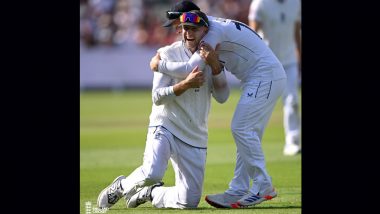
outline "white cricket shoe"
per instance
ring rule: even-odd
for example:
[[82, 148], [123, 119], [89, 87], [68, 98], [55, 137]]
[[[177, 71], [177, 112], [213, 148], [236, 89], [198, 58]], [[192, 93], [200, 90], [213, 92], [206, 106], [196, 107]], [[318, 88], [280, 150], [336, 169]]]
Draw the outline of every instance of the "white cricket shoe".
[[121, 185], [121, 180], [127, 178], [123, 175], [120, 175], [108, 186], [104, 189], [102, 190], [98, 197], [97, 202], [97, 206], [100, 208], [109, 208], [113, 206], [122, 196], [123, 198], [123, 189]]
[[290, 144], [285, 144], [284, 148], [283, 153], [285, 156], [292, 156], [296, 155], [301, 152], [301, 147], [299, 145], [292, 143]]
[[268, 192], [262, 195], [249, 193], [244, 196], [235, 203], [231, 204], [231, 207], [234, 208], [245, 208], [251, 206], [261, 203], [264, 201], [270, 200], [276, 197], [277, 196], [277, 192], [273, 189], [272, 189]]
[[212, 206], [218, 208], [231, 208], [231, 204], [235, 203], [244, 196], [231, 195], [227, 193], [222, 193], [218, 194], [206, 195], [205, 199], [207, 203], [208, 203]]
[[153, 199], [151, 195], [153, 188], [160, 186], [161, 186], [165, 183], [162, 182], [160, 182], [153, 185], [140, 188], [137, 191], [131, 198], [127, 200], [127, 208], [135, 208], [142, 204], [143, 204], [148, 201], [152, 201]]

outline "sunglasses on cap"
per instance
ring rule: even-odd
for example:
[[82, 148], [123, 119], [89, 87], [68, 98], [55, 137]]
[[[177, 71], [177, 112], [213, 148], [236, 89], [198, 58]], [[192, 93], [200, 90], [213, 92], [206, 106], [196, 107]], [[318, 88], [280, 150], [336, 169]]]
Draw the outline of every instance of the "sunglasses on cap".
[[198, 25], [202, 22], [201, 21], [205, 24], [204, 25], [208, 27], [208, 25], [206, 21], [202, 18], [196, 14], [194, 13], [189, 12], [185, 12], [178, 18], [180, 18], [180, 22], [183, 23], [187, 22], [188, 23], [192, 23]]
[[172, 19], [177, 19], [183, 12], [170, 11], [166, 11], [166, 17], [171, 20]]

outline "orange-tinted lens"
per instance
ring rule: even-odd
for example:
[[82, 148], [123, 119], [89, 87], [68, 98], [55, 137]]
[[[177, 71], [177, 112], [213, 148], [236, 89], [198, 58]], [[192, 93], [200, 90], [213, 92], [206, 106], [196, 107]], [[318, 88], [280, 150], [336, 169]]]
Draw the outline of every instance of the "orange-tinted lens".
[[183, 13], [180, 17], [180, 22], [182, 23], [187, 22], [196, 24], [200, 23], [201, 19], [197, 14], [191, 13]]

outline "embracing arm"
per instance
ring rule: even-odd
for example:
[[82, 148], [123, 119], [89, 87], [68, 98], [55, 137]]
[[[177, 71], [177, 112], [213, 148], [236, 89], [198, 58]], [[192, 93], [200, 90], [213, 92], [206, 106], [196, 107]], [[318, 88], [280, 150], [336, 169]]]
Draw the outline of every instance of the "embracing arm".
[[152, 59], [150, 63], [151, 70], [161, 72], [159, 73], [164, 73], [173, 77], [180, 78], [184, 78], [192, 71], [194, 67], [198, 66], [200, 70], [203, 70], [205, 66], [205, 62], [202, 59], [197, 52], [195, 52], [188, 62], [172, 62], [163, 60], [162, 61], [158, 52]]
[[169, 76], [161, 73], [155, 72], [154, 73], [152, 91], [152, 100], [155, 105], [161, 105], [165, 103], [169, 102], [175, 98], [175, 96], [172, 84], [172, 78]]
[[[158, 53], [151, 59], [150, 66], [152, 71], [156, 71], [158, 72], [167, 74], [173, 77], [181, 78], [185, 78], [192, 70], [195, 66], [199, 66], [199, 70], [203, 71], [206, 65], [206, 63], [200, 55], [199, 51], [196, 51], [191, 57], [189, 61], [185, 62], [170, 62], [166, 60], [161, 60]], [[209, 31], [204, 37], [201, 42], [206, 42], [213, 48], [215, 48], [216, 44], [221, 42], [221, 36], [217, 32]]]
[[200, 48], [200, 55], [212, 69], [212, 82], [213, 88], [212, 95], [217, 102], [222, 103], [223, 103], [228, 99], [230, 91], [229, 87], [227, 83], [224, 66], [219, 62], [218, 55], [216, 51], [219, 47], [218, 46], [220, 45], [216, 45], [215, 51], [212, 47], [212, 46], [207, 43], [203, 43]]
[[212, 95], [214, 98], [218, 103], [222, 103], [226, 102], [228, 98], [230, 93], [230, 89], [227, 82], [225, 73], [224, 68], [219, 74], [215, 75], [212, 76], [213, 89], [212, 94]]
[[203, 85], [204, 81], [205, 81], [205, 77], [202, 71], [199, 71], [199, 67], [197, 66], [196, 66], [185, 79], [174, 85], [173, 89], [175, 94], [178, 96], [179, 96], [187, 90], [191, 88], [198, 88]]
[[195, 67], [185, 79], [171, 86], [173, 79], [169, 76], [165, 74], [154, 72], [154, 75], [152, 91], [152, 100], [155, 105], [161, 105], [165, 103], [169, 102], [182, 94], [187, 90], [191, 88], [197, 88], [203, 85], [205, 80], [203, 72], [199, 71], [198, 67]]

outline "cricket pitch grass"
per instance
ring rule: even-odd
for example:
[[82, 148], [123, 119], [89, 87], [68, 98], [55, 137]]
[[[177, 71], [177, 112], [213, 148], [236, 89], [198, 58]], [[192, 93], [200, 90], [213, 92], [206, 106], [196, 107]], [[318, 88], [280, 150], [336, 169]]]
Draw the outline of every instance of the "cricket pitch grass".
[[[150, 90], [131, 90], [120, 92], [82, 92], [80, 96], [80, 214], [101, 213], [96, 207], [97, 197], [101, 190], [110, 184], [116, 176], [123, 174], [127, 176], [136, 168], [142, 164], [147, 129], [152, 104]], [[217, 209], [209, 205], [204, 199], [205, 195], [225, 192], [233, 175], [236, 157], [236, 147], [230, 129], [230, 125], [234, 110], [239, 98], [240, 93], [239, 89], [233, 89], [226, 103], [220, 104], [213, 100], [209, 118], [209, 138], [204, 186], [201, 200], [198, 208], [185, 210], [152, 208], [150, 201], [134, 209], [127, 209], [124, 198], [106, 212], [110, 214], [133, 213], [253, 213], [277, 214], [282, 213], [301, 213], [301, 155], [289, 157], [283, 156], [282, 152], [284, 144], [282, 101], [278, 101], [264, 134], [262, 144], [266, 160], [266, 166], [278, 194], [276, 198], [247, 209]], [[174, 185], [174, 174], [169, 160], [168, 168], [163, 179], [165, 186]]]

